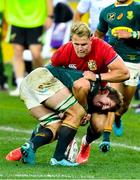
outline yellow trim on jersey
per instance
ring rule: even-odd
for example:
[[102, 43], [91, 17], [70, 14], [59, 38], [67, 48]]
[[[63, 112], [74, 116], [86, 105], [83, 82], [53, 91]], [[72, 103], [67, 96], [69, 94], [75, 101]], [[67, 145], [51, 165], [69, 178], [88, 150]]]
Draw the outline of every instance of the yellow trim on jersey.
[[124, 3], [120, 3], [117, 1], [115, 2], [115, 6], [126, 6], [131, 4], [134, 0], [129, 0]]
[[115, 36], [116, 36], [116, 31], [121, 30], [127, 31], [128, 32], [132, 32], [133, 31], [132, 28], [127, 27], [123, 26], [118, 26], [120, 27], [116, 27], [111, 30], [112, 35]]

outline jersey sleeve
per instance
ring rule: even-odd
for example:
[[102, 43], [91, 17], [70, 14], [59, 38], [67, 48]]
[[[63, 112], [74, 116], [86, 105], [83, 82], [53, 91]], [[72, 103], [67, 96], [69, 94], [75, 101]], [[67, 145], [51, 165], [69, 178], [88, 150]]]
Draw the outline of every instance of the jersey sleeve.
[[103, 54], [105, 62], [105, 64], [106, 66], [115, 60], [118, 55], [116, 51], [114, 50], [112, 46], [105, 42], [104, 43], [104, 47]]
[[105, 20], [104, 18], [105, 14], [104, 11], [105, 13], [105, 9], [103, 9], [100, 14], [99, 18], [99, 22], [97, 26], [98, 31], [105, 33], [107, 33], [108, 29], [108, 24]]
[[62, 46], [58, 49], [56, 50], [51, 58], [51, 64], [54, 66], [65, 66], [66, 63], [68, 58], [67, 49], [65, 45], [63, 46]]
[[100, 65], [103, 67], [101, 68], [105, 67], [103, 68], [107, 67], [107, 65], [111, 63], [118, 55], [116, 51], [114, 50], [112, 46], [103, 40], [98, 38], [97, 37], [96, 44], [97, 44], [96, 49], [96, 53], [100, 58]]
[[79, 4], [78, 2], [77, 11], [78, 11], [83, 14], [89, 11], [90, 7], [90, 0], [80, 0]]
[[[140, 2], [135, 2], [136, 6], [136, 10], [137, 16], [136, 14], [137, 20], [138, 21], [136, 22], [140, 22]], [[139, 27], [140, 27], [140, 23], [139, 23]], [[140, 29], [139, 30], [140, 32]]]

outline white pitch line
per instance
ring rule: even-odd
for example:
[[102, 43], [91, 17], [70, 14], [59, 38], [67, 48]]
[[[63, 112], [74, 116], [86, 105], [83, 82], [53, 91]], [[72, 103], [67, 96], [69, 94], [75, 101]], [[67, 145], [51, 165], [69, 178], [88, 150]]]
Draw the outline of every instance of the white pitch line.
[[2, 131], [15, 132], [23, 133], [27, 134], [31, 134], [32, 131], [31, 130], [27, 130], [19, 129], [11, 127], [0, 126], [0, 130]]
[[[31, 134], [32, 130], [26, 130], [14, 128], [10, 127], [0, 126], [0, 130], [2, 131], [15, 132], [23, 133], [27, 134]], [[120, 147], [133, 150], [136, 151], [140, 151], [140, 147], [136, 146], [131, 146], [126, 144], [116, 143], [112, 143], [111, 141], [111, 146], [118, 147]], [[97, 144], [99, 144], [99, 141], [94, 142]], [[79, 143], [80, 139], [76, 138]], [[18, 137], [17, 139], [19, 139]]]

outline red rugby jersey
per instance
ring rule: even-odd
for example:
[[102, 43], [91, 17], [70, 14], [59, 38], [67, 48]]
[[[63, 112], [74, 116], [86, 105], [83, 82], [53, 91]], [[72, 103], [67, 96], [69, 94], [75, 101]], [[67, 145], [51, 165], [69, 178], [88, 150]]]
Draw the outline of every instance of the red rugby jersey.
[[95, 73], [103, 73], [108, 71], [107, 65], [113, 61], [116, 58], [117, 54], [109, 44], [99, 38], [93, 37], [92, 40], [91, 50], [89, 54], [83, 58], [79, 58], [76, 54], [72, 43], [71, 41], [60, 47], [53, 55], [51, 59], [52, 65], [55, 66], [63, 66], [71, 68], [73, 68], [84, 71], [86, 70], [90, 70], [94, 72]]

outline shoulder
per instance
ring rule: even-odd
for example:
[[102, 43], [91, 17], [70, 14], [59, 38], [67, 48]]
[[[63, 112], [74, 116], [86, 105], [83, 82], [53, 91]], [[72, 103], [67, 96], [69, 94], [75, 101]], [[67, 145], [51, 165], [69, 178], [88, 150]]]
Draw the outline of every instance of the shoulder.
[[80, 0], [77, 6], [77, 10], [81, 12], [84, 12], [85, 14], [86, 10], [87, 12], [90, 7], [91, 0]]
[[111, 46], [103, 40], [97, 37], [92, 37], [91, 41], [92, 41], [93, 46], [95, 46], [101, 48], [101, 46]]
[[134, 1], [132, 5], [133, 6], [137, 9], [140, 9], [140, 2], [136, 2]]
[[101, 11], [102, 15], [104, 13], [106, 13], [111, 10], [114, 9], [115, 6], [114, 3], [111, 4], [103, 8]]
[[56, 49], [56, 53], [57, 51], [61, 51], [70, 50], [73, 46], [72, 42], [71, 41], [63, 45], [57, 50]]
[[60, 60], [67, 58], [65, 57], [69, 56], [70, 52], [73, 50], [73, 46], [71, 41], [63, 45], [54, 52], [52, 57], [51, 58], [52, 60], [57, 59], [55, 60], [62, 59]]

